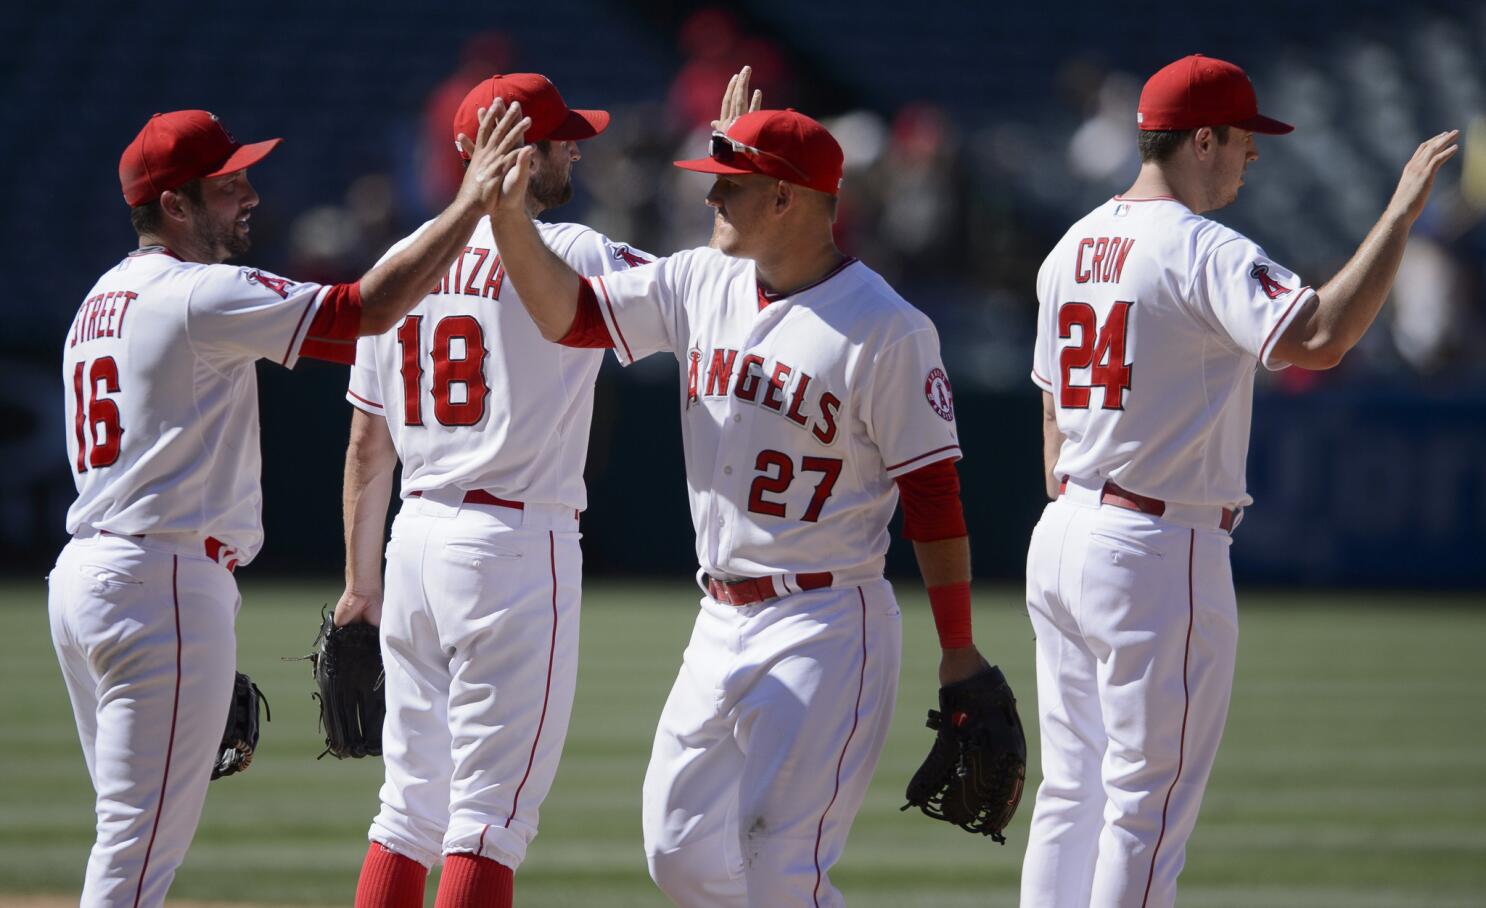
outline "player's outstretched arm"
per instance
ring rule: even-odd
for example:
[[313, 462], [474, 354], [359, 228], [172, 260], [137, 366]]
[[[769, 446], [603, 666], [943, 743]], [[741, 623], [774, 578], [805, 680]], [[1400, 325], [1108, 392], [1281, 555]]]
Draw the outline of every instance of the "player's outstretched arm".
[[[568, 335], [577, 314], [581, 277], [545, 245], [527, 211], [525, 202], [531, 169], [532, 148], [527, 145], [509, 153], [502, 160], [499, 193], [491, 214], [491, 227], [507, 274], [529, 314], [545, 339], [555, 342]], [[521, 145], [526, 125], [502, 122], [498, 139], [502, 145]]]
[[1333, 368], [1367, 331], [1388, 296], [1407, 242], [1409, 231], [1425, 207], [1438, 169], [1458, 152], [1458, 129], [1439, 134], [1421, 144], [1405, 167], [1391, 202], [1347, 264], [1317, 292], [1315, 301], [1299, 314], [1274, 346], [1274, 358], [1314, 370]]
[[491, 108], [480, 110], [480, 135], [466, 146], [472, 157], [454, 201], [412, 243], [368, 272], [360, 282], [362, 305], [360, 335], [376, 335], [390, 330], [423, 297], [464, 246], [481, 217], [488, 214], [498, 199], [505, 156], [520, 144], [520, 138], [529, 120], [522, 117], [519, 103], [506, 108], [503, 100], [497, 98]]
[[361, 621], [379, 626], [383, 593], [382, 556], [386, 516], [398, 457], [385, 419], [354, 408], [345, 465], [343, 491], [343, 513], [346, 551], [345, 590], [335, 608], [334, 623], [340, 625]]

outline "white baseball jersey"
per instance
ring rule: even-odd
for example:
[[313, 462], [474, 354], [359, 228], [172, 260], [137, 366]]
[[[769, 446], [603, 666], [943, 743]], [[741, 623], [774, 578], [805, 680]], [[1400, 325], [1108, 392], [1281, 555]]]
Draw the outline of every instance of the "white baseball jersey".
[[754, 262], [697, 248], [630, 271], [590, 279], [618, 356], [625, 365], [654, 352], [671, 350], [680, 362], [685, 461], [699, 563], [707, 573], [738, 578], [830, 570], [841, 585], [880, 576], [889, 542], [887, 527], [898, 500], [893, 478], [934, 462], [960, 456], [949, 383], [940, 360], [938, 338], [932, 323], [865, 265], [851, 259], [818, 282], [781, 299], [767, 301], [757, 285]]
[[81, 305], [65, 341], [63, 360], [68, 453], [79, 495], [66, 516], [69, 533], [100, 529], [117, 534], [191, 534], [215, 537], [237, 550], [238, 563], [247, 564], [262, 544], [259, 427], [255, 361], [265, 358], [293, 368], [328, 288], [318, 284], [293, 282], [252, 268], [183, 262], [162, 247], [147, 247], [127, 256], [98, 280]]
[[1278, 370], [1287, 364], [1273, 358], [1274, 344], [1314, 292], [1292, 272], [1269, 259], [1260, 247], [1231, 229], [1194, 214], [1174, 199], [1123, 199], [1115, 197], [1076, 223], [1042, 264], [1037, 285], [1040, 306], [1032, 375], [1035, 384], [1053, 395], [1059, 429], [1065, 437], [1054, 472], [1089, 482], [1112, 481], [1132, 492], [1174, 503], [1217, 506], [1246, 506], [1245, 472], [1256, 365]]
[[[442, 280], [390, 333], [360, 339], [347, 397], [355, 407], [386, 418], [402, 467], [402, 496], [444, 488], [487, 491], [498, 497], [528, 503], [561, 504], [580, 511], [587, 506], [583, 472], [589, 440], [595, 379], [604, 351], [557, 346], [543, 339], [507, 278], [486, 217]], [[581, 274], [604, 274], [652, 259], [581, 225], [536, 223], [547, 246]], [[415, 239], [417, 232], [389, 250], [389, 256]]]

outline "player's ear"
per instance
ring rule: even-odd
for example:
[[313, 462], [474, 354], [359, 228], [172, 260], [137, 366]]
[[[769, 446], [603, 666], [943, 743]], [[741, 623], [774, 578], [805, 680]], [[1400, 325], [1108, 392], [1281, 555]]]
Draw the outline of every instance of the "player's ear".
[[1192, 146], [1198, 160], [1205, 160], [1211, 156], [1217, 143], [1217, 139], [1212, 128], [1204, 126], [1193, 131], [1192, 140]]
[[782, 215], [792, 207], [797, 200], [795, 188], [792, 184], [782, 180], [775, 183], [774, 208], [776, 214]]
[[186, 214], [187, 200], [184, 194], [175, 190], [167, 190], [161, 194], [159, 202], [161, 210], [167, 219], [174, 222], [183, 223], [188, 219]]

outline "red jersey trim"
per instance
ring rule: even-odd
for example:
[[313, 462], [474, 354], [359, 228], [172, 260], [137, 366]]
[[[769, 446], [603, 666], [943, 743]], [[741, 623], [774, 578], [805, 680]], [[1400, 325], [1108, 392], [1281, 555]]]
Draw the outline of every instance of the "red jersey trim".
[[356, 353], [356, 339], [359, 334], [363, 306], [358, 282], [332, 285], [321, 294], [320, 302], [300, 347], [300, 356], [349, 365], [354, 364]]
[[310, 297], [291, 337], [284, 356], [281, 360], [280, 364], [287, 367], [296, 349], [296, 342], [303, 343], [300, 339], [300, 332], [305, 324], [305, 320], [317, 303], [319, 294], [315, 294]]
[[576, 311], [573, 322], [568, 331], [558, 342], [561, 345], [574, 348], [597, 349], [613, 348], [615, 344], [605, 322], [592, 286], [587, 280], [581, 280]]
[[904, 514], [902, 536], [912, 541], [929, 542], [962, 537], [968, 534], [963, 512], [958, 475], [953, 460], [941, 459], [901, 475], [896, 480]]
[[[555, 564], [555, 533], [549, 530], [549, 560], [552, 584], [551, 608], [552, 620], [552, 630], [550, 635], [545, 687], [541, 711], [526, 770], [516, 788], [513, 797], [511, 810], [504, 824], [504, 828], [509, 828], [519, 807], [520, 796], [532, 770], [545, 723], [550, 697], [552, 675], [559, 620], [558, 605], [558, 583]], [[481, 847], [483, 851], [484, 830], [482, 830]]]
[[346, 397], [354, 403], [360, 403], [378, 410], [384, 410], [385, 408], [383, 404], [372, 401], [363, 397], [348, 389]]
[[1030, 373], [1033, 382], [1044, 390], [1049, 391], [1053, 391], [1053, 385], [1050, 380], [1042, 376], [1033, 368]]
[[126, 257], [139, 257], [158, 254], [173, 258], [179, 261], [184, 261], [181, 257], [168, 247], [160, 245], [153, 246], [141, 247], [128, 253]]
[[1272, 350], [1273, 343], [1277, 341], [1298, 313], [1298, 305], [1302, 300], [1307, 298], [1307, 291], [1311, 291], [1310, 295], [1316, 295], [1312, 287], [1307, 285], [1296, 290], [1296, 295], [1280, 319], [1271, 330], [1261, 347], [1259, 353], [1260, 362], [1268, 369], [1267, 361]]
[[846, 754], [858, 727], [860, 719], [861, 703], [865, 685], [865, 672], [868, 656], [866, 607], [864, 591], [858, 586], [860, 606], [861, 650], [862, 661], [859, 671], [858, 687], [854, 709], [852, 726], [842, 745], [837, 764], [832, 797], [821, 815], [818, 825], [814, 848], [814, 858], [816, 877], [812, 895], [812, 904], [818, 908], [820, 887], [824, 876], [824, 870], [821, 865], [820, 854], [824, 825], [828, 815], [839, 795], [841, 784], [841, 774]]
[[848, 257], [847, 259], [818, 279], [804, 286], [782, 293], [771, 293], [764, 291], [762, 287], [757, 285], [757, 276], [755, 279], [762, 310], [764, 304], [770, 303], [801, 294], [821, 285], [835, 277], [847, 268], [859, 260], [854, 257]]
[[172, 556], [172, 590], [176, 647], [175, 664], [175, 681], [171, 723], [165, 757], [160, 796], [156, 808], [156, 814], [147, 846], [133, 904], [138, 908], [142, 895], [142, 890], [146, 877], [164, 806], [172, 760], [174, 740], [177, 726], [182, 675], [182, 642], [178, 585], [178, 566], [179, 556]]
[[1183, 666], [1183, 681], [1184, 703], [1180, 736], [1177, 767], [1163, 804], [1160, 832], [1152, 853], [1148, 878], [1141, 905], [1145, 908], [1148, 903], [1159, 853], [1167, 827], [1167, 816], [1172, 795], [1183, 771], [1185, 751], [1185, 738], [1190, 707], [1189, 681], [1193, 627], [1195, 619], [1194, 551], [1195, 547], [1195, 529], [1190, 531], [1188, 576], [1189, 584], [1189, 608]]
[[1160, 196], [1136, 198], [1117, 195], [1112, 197], [1114, 201], [1127, 202], [1173, 201], [1180, 204], [1180, 200], [1170, 196]]
[[924, 453], [897, 464], [886, 466], [885, 471], [891, 473], [905, 467], [947, 452], [953, 452], [957, 457], [961, 451], [958, 443], [941, 447]]
[[614, 311], [613, 304], [602, 276], [596, 276], [592, 279], [598, 282], [599, 288], [603, 291], [605, 303], [609, 313], [609, 321], [613, 327], [613, 331], [623, 348], [627, 362], [634, 362], [634, 358], [625, 338]]

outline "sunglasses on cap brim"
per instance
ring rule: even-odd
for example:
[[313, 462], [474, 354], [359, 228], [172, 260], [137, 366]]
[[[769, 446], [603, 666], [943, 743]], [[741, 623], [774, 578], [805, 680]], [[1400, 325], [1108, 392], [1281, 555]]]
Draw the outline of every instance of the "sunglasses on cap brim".
[[783, 157], [740, 142], [721, 132], [714, 131], [711, 136], [709, 156], [719, 163], [729, 166], [738, 166], [735, 162], [739, 156], [755, 158], [777, 162], [787, 168], [796, 175], [805, 183], [809, 183], [809, 177], [796, 166]]

